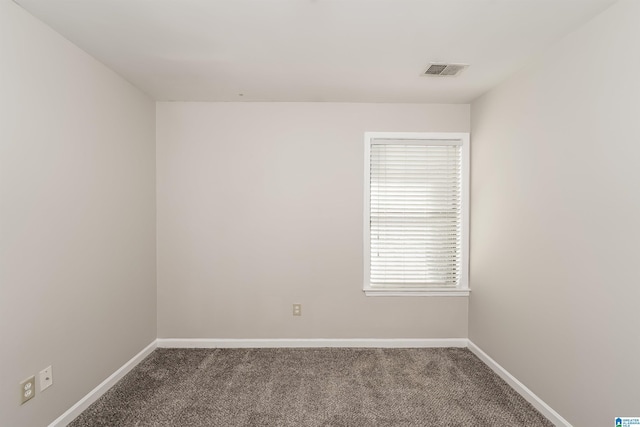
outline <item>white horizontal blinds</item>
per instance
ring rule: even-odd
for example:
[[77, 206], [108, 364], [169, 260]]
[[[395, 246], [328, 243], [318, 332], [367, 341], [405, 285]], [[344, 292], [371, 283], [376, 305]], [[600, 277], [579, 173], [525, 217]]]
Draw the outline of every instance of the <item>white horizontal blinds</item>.
[[371, 246], [370, 275], [371, 287], [387, 288], [428, 287], [456, 287], [460, 276], [461, 251], [461, 141], [396, 141], [372, 140], [370, 152], [370, 242]]

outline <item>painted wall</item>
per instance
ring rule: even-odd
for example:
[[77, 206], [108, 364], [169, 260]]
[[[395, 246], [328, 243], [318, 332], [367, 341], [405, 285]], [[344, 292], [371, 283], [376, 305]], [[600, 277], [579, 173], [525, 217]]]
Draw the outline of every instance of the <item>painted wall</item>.
[[[0, 425], [15, 427], [45, 426], [56, 418], [156, 338], [155, 244], [155, 102], [10, 1], [0, 0], [0, 338]], [[53, 364], [54, 385], [19, 407], [19, 382]]]
[[640, 1], [621, 1], [579, 29], [525, 69], [472, 104], [472, 175], [470, 339], [575, 426], [596, 426], [613, 425], [614, 416], [640, 416], [640, 341], [638, 307], [640, 300], [640, 225], [640, 111], [637, 104], [640, 97]]
[[[467, 297], [365, 297], [363, 293], [363, 225], [364, 131], [469, 131], [469, 105], [417, 105], [301, 103], [157, 103], [158, 334], [162, 338], [446, 338], [467, 336]], [[302, 317], [292, 317], [292, 303], [302, 303]]]

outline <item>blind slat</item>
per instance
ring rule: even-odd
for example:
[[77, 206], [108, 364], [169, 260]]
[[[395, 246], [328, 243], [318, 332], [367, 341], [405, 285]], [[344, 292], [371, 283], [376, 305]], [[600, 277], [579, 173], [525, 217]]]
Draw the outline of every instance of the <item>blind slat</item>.
[[461, 149], [459, 145], [436, 145], [416, 142], [385, 144], [383, 140], [370, 145], [370, 246], [371, 250], [370, 271], [370, 284], [383, 287], [430, 286], [456, 286], [460, 274], [461, 208]]

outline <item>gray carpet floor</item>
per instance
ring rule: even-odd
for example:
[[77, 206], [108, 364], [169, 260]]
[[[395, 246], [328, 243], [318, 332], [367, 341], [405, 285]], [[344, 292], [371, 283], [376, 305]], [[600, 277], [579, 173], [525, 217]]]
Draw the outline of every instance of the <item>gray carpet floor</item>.
[[73, 427], [100, 426], [126, 427], [131, 426], [462, 426], [553, 426], [547, 420], [467, 349], [444, 348], [426, 349], [393, 349], [316, 348], [310, 349], [157, 349], [69, 425]]

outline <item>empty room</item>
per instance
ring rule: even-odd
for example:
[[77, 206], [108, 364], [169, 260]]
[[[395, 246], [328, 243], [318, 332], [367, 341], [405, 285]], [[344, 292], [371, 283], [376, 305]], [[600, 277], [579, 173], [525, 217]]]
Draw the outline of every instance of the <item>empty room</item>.
[[0, 427], [177, 426], [640, 426], [640, 183], [640, 0], [0, 0]]

